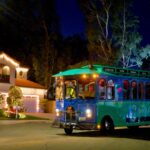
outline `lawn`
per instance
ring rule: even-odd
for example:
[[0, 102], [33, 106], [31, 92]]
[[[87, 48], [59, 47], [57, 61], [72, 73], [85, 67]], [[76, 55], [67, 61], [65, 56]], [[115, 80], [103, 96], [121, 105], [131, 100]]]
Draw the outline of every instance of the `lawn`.
[[0, 120], [50, 120], [46, 118], [42, 118], [30, 115], [25, 115], [25, 117], [24, 118], [20, 118], [16, 119], [15, 117], [12, 117], [0, 116]]

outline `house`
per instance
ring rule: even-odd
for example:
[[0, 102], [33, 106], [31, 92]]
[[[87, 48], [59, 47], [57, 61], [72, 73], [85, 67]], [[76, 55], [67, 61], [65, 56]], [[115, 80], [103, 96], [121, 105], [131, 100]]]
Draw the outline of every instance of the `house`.
[[45, 87], [37, 83], [31, 81], [27, 79], [28, 68], [22, 67], [20, 66], [19, 62], [12, 58], [10, 56], [3, 52], [0, 52], [0, 93], [4, 96], [5, 102], [3, 107], [7, 107], [7, 104], [6, 99], [8, 96], [8, 91], [10, 86], [14, 85], [20, 87], [22, 91], [23, 95], [23, 99], [24, 107], [26, 112], [40, 112], [39, 103], [40, 99], [44, 98], [45, 93], [46, 95], [47, 90]]

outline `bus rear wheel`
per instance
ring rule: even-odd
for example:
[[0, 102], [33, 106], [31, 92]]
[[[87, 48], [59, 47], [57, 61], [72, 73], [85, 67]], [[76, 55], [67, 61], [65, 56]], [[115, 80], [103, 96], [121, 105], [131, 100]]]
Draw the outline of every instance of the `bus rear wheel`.
[[64, 130], [67, 135], [71, 135], [73, 131], [73, 127], [71, 125], [70, 127], [64, 128]]
[[112, 134], [114, 130], [114, 124], [111, 118], [107, 117], [103, 119], [101, 123], [101, 130], [102, 134]]

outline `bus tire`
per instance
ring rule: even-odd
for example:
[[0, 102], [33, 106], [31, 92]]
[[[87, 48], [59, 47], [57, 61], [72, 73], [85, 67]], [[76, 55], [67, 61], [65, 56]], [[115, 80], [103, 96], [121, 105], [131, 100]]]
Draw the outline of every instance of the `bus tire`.
[[114, 130], [114, 125], [113, 121], [110, 117], [107, 117], [103, 118], [103, 119], [101, 123], [101, 130], [102, 134], [112, 134]]
[[71, 135], [73, 131], [73, 127], [71, 126], [68, 128], [64, 128], [64, 130], [67, 135]]

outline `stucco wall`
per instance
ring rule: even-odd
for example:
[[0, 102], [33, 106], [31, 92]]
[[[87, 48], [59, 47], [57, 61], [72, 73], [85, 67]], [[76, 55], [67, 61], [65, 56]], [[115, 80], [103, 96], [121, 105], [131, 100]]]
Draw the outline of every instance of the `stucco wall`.
[[48, 101], [46, 105], [46, 111], [49, 113], [55, 113], [55, 101]]

